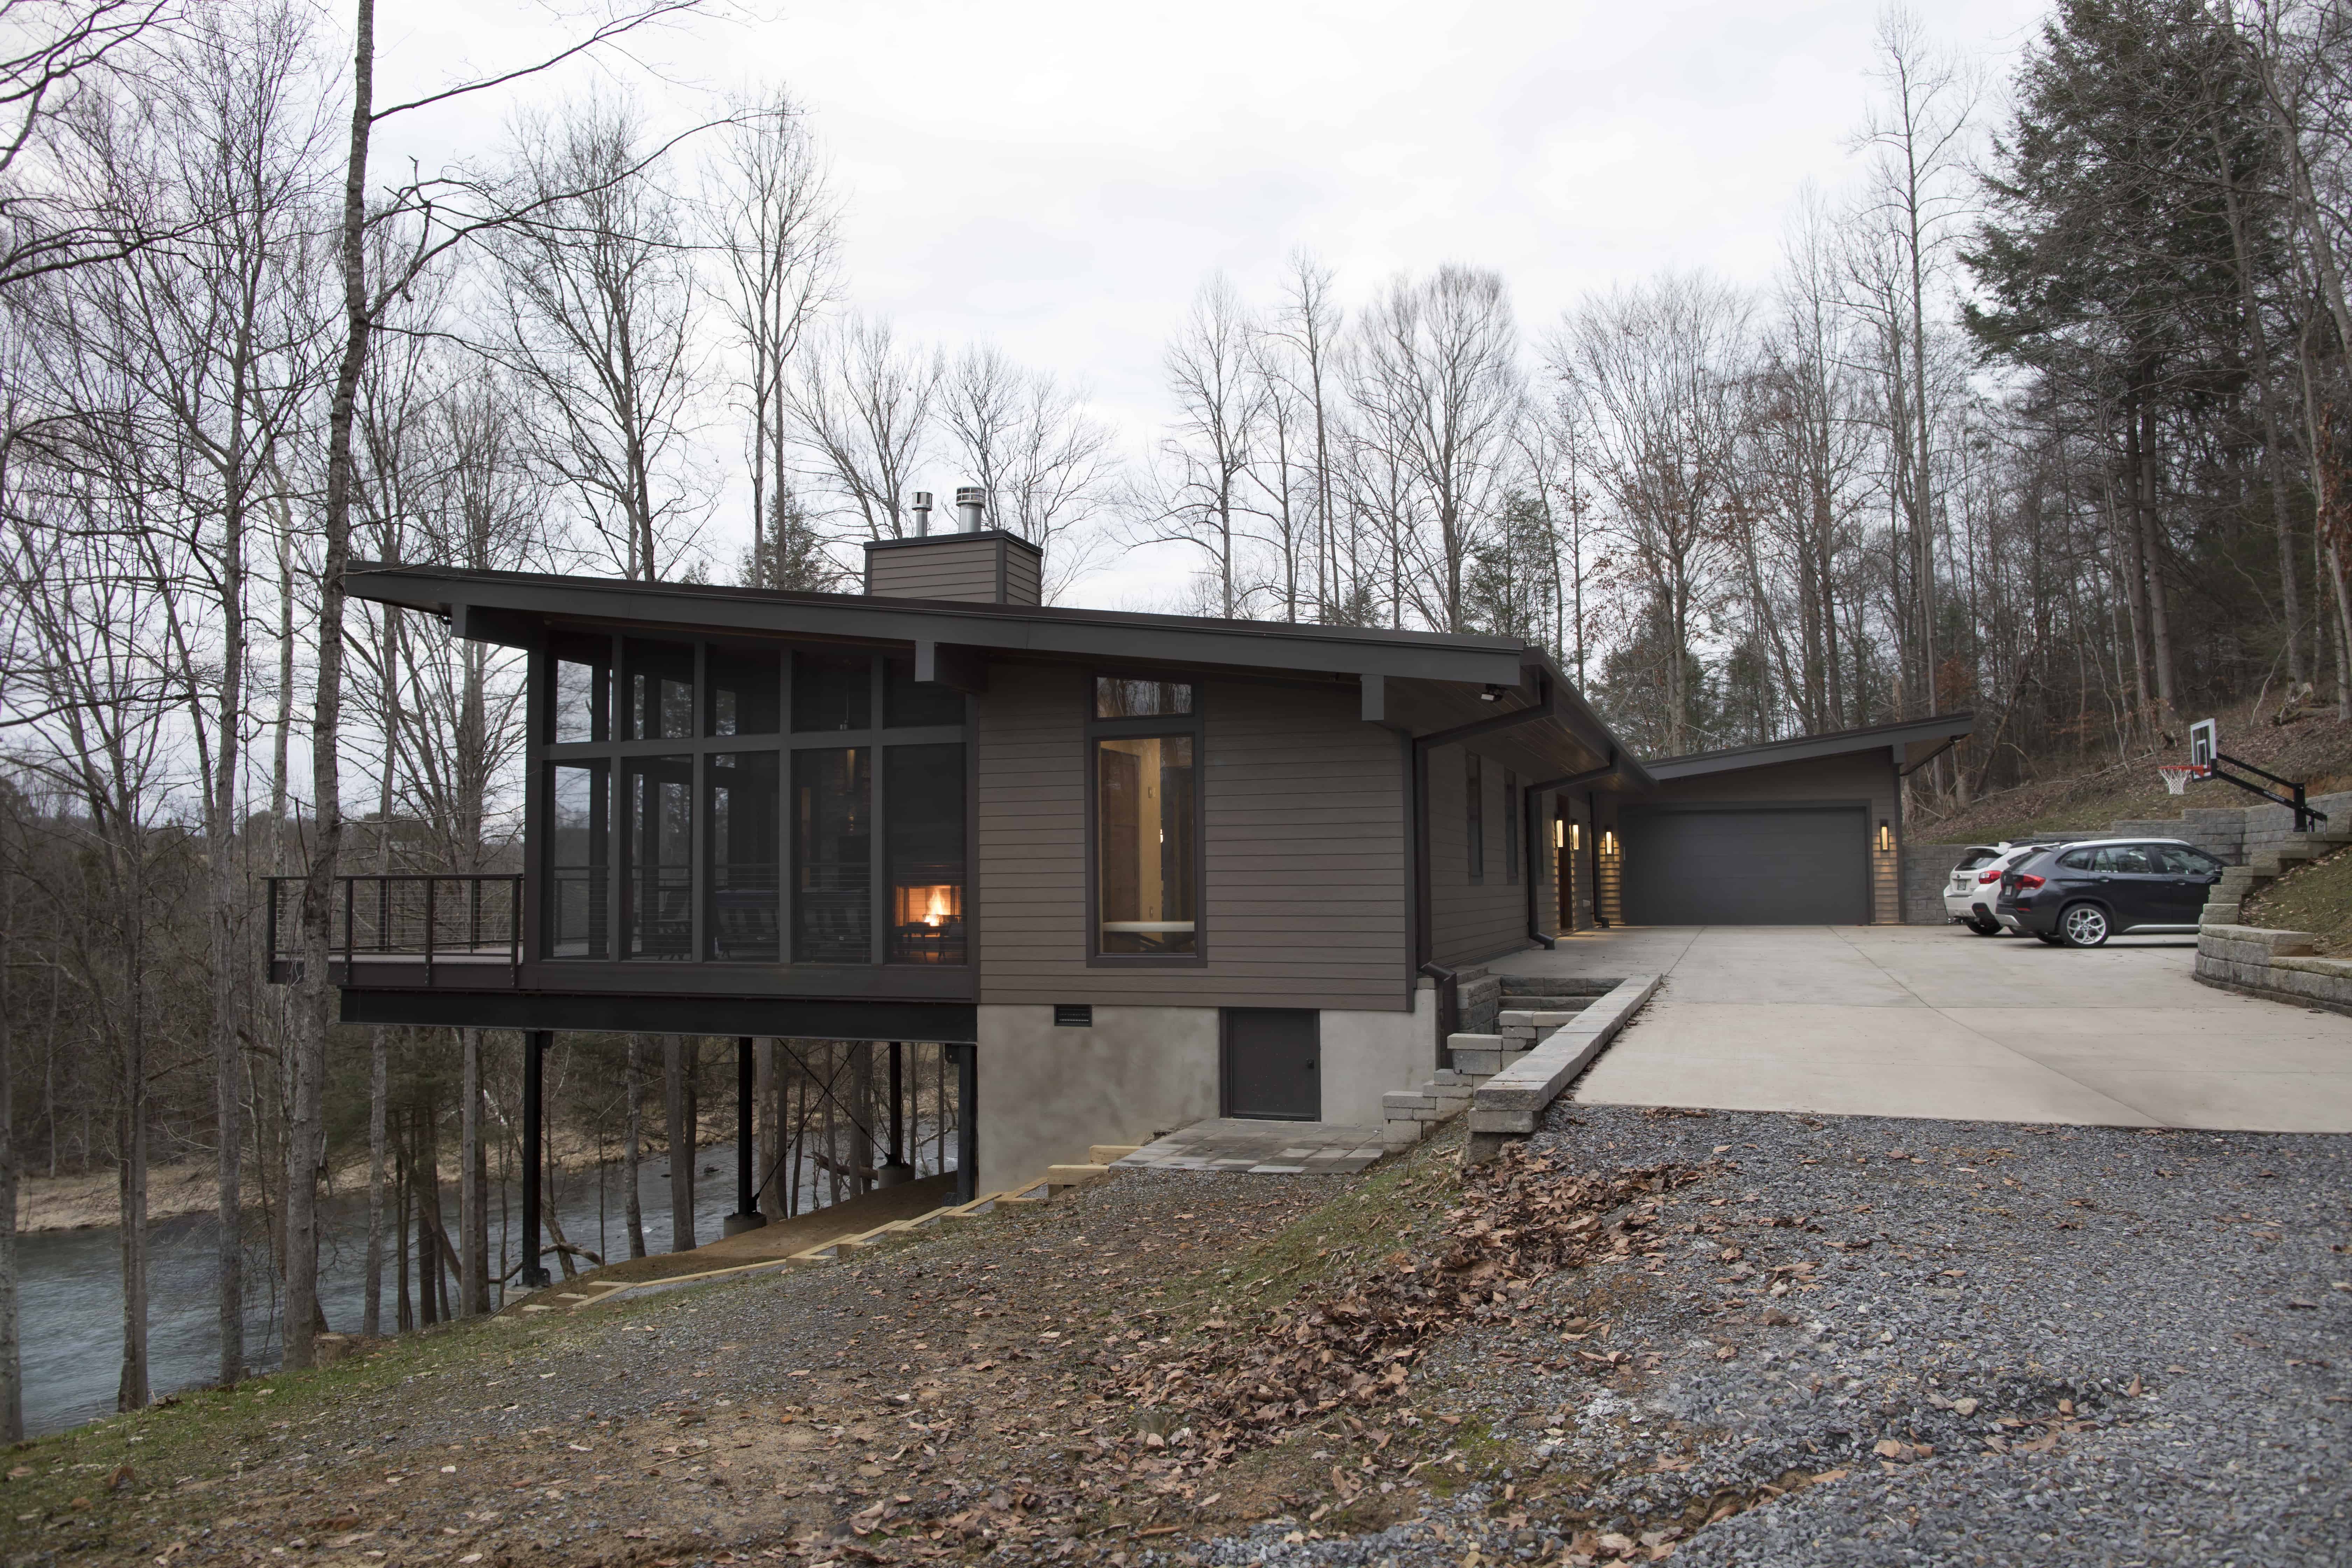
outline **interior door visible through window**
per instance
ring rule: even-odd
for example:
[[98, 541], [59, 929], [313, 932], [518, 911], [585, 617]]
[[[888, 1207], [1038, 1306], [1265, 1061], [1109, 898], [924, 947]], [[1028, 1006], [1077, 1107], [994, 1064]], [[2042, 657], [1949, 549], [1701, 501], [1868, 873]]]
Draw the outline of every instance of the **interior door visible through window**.
[[1310, 1009], [1226, 1009], [1223, 1013], [1224, 1114], [1238, 1118], [1307, 1121], [1320, 1120], [1319, 1053], [1319, 1014]]

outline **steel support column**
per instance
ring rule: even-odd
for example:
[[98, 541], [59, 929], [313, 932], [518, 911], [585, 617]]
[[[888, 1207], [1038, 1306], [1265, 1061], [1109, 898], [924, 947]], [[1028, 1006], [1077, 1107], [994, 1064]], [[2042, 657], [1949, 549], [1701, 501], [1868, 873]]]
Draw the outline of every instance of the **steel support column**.
[[732, 1236], [763, 1226], [768, 1221], [756, 1205], [754, 1152], [757, 1119], [755, 1101], [756, 1058], [754, 1038], [743, 1036], [737, 1040], [736, 1152], [737, 1207], [722, 1221], [722, 1235]]
[[543, 1058], [552, 1034], [548, 1031], [529, 1031], [525, 1035], [522, 1142], [524, 1147], [521, 1175], [522, 1238], [520, 1282], [526, 1289], [537, 1289], [551, 1284], [551, 1273], [541, 1265], [541, 1196], [545, 1141], [543, 1113]]
[[972, 1044], [951, 1044], [945, 1047], [957, 1068], [958, 1105], [956, 1194], [958, 1204], [971, 1203], [978, 1197], [977, 1050]]

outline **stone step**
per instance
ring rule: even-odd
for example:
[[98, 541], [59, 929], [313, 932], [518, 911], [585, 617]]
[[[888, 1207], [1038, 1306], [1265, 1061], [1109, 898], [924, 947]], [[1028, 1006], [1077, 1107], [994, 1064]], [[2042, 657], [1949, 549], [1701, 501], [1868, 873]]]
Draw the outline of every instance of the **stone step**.
[[1588, 996], [1551, 994], [1519, 994], [1506, 992], [1502, 999], [1502, 1011], [1546, 1011], [1562, 1013], [1576, 1013], [1589, 1007], [1595, 999]]

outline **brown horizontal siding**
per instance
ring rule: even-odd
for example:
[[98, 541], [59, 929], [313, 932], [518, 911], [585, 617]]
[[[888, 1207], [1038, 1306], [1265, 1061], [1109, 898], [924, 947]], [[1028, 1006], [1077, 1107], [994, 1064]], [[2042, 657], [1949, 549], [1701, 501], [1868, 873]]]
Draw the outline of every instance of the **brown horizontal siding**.
[[869, 593], [880, 595], [994, 602], [998, 595], [998, 542], [991, 539], [964, 542], [942, 542], [916, 548], [902, 548], [876, 552], [870, 558]]
[[[1433, 749], [1429, 758], [1432, 957], [1439, 963], [1453, 965], [1479, 963], [1528, 946], [1526, 883], [1510, 880], [1505, 853], [1510, 840], [1506, 825], [1506, 768], [1489, 757], [1484, 761], [1484, 879], [1474, 882], [1470, 877], [1465, 752], [1458, 745]], [[1522, 842], [1522, 878], [1526, 850]]]
[[1406, 857], [1400, 744], [1391, 733], [1362, 722], [1352, 696], [1210, 681], [1202, 691], [1203, 931], [1209, 963], [1195, 968], [1089, 965], [1085, 863], [1087, 672], [996, 665], [980, 706], [978, 871], [982, 1001], [993, 1004], [1083, 1003], [1196, 1006], [1263, 1004], [1357, 1009], [1402, 1009], [1406, 1000]]

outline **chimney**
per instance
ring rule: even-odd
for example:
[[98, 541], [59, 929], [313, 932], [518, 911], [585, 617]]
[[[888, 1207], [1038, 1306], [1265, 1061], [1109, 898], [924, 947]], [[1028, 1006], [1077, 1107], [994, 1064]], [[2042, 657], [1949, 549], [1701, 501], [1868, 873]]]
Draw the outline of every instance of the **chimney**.
[[932, 495], [916, 491], [912, 507], [917, 530], [913, 537], [869, 542], [866, 545], [865, 594], [875, 596], [1034, 605], [1042, 601], [1042, 550], [1008, 531], [986, 526], [986, 490], [964, 485], [954, 493], [959, 523], [954, 531], [933, 535], [929, 531]]

